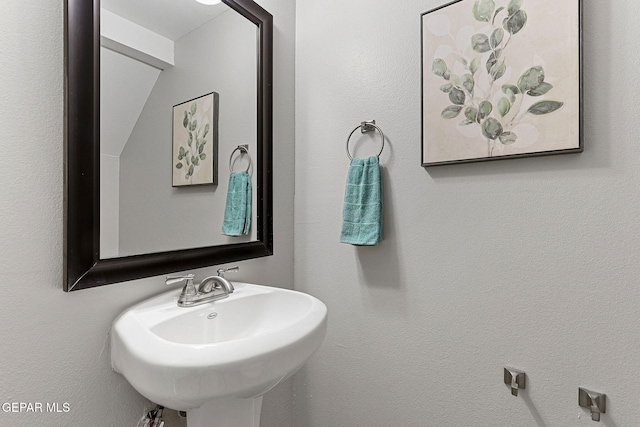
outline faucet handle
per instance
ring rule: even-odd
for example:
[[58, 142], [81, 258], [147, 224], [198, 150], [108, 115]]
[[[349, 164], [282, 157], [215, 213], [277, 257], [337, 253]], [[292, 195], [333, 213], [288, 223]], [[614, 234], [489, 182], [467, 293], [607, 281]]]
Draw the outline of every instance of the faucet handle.
[[195, 276], [192, 274], [184, 274], [186, 275], [181, 275], [167, 276], [165, 282], [166, 285], [172, 285], [176, 284], [181, 283], [185, 280], [187, 285], [192, 284], [193, 280]]
[[217, 272], [218, 276], [223, 277], [224, 277], [224, 273], [229, 272], [238, 272], [239, 270], [239, 266], [235, 266], [233, 267], [225, 268], [221, 268], [217, 270]]
[[197, 294], [197, 290], [193, 282], [195, 276], [192, 274], [186, 274], [184, 275], [167, 276], [165, 280], [166, 285], [172, 285], [184, 282], [186, 282], [181, 292], [181, 296], [194, 296]]

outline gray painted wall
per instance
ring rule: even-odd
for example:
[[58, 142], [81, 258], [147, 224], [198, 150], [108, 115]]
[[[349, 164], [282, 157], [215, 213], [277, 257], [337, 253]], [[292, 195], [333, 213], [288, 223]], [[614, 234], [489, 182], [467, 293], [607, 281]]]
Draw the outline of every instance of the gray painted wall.
[[[0, 87], [4, 88], [0, 102], [0, 206], [0, 282], [5, 283], [0, 292], [0, 359], [3, 363], [0, 385], [0, 402], [69, 402], [71, 411], [59, 414], [16, 414], [0, 412], [0, 425], [18, 427], [39, 425], [121, 427], [135, 426], [147, 403], [122, 377], [111, 370], [107, 335], [112, 321], [126, 307], [165, 290], [162, 276], [70, 293], [62, 292], [63, 196], [63, 2], [52, 0], [37, 2], [5, 0], [0, 18]], [[276, 144], [274, 151], [274, 212], [275, 256], [243, 262], [237, 279], [289, 288], [293, 287], [293, 215], [294, 61], [295, 5], [291, 2], [260, 0], [260, 4], [275, 15], [275, 86], [274, 133]], [[267, 394], [263, 403], [263, 427], [292, 427], [292, 390], [290, 381]], [[194, 272], [200, 277], [216, 272], [213, 267]]]
[[[637, 218], [640, 210], [637, 82], [638, 56], [626, 50], [640, 41], [640, 28], [637, 24], [637, 1], [584, 1], [585, 153], [424, 169], [420, 165], [420, 14], [445, 3], [441, 0], [408, 0], [400, 2], [377, 0], [297, 0], [296, 119], [295, 287], [321, 298], [329, 307], [329, 330], [324, 344], [295, 380], [295, 425], [301, 427], [471, 426], [520, 427], [592, 426], [589, 413], [576, 405], [579, 385], [607, 393], [609, 400], [601, 425], [618, 427], [638, 425], [640, 306], [640, 224]], [[343, 144], [350, 130], [365, 119], [375, 119], [389, 138], [381, 159], [385, 178], [386, 238], [378, 248], [357, 248], [339, 243], [342, 203], [348, 161]], [[528, 371], [528, 390], [515, 399], [502, 382], [502, 366], [515, 366]], [[369, 146], [361, 142], [362, 156]]]
[[[230, 237], [221, 235], [229, 177], [229, 156], [239, 144], [248, 144], [252, 158], [256, 159], [256, 26], [235, 12], [228, 11], [175, 42], [175, 66], [164, 70], [160, 75], [140, 115], [120, 158], [120, 256], [125, 255], [256, 240], [256, 173], [252, 174], [253, 190], [253, 204], [252, 227], [248, 236]], [[177, 161], [172, 155], [172, 107], [211, 92], [219, 93], [218, 150], [218, 185], [172, 188], [172, 167]], [[243, 159], [234, 170], [240, 170], [246, 163]]]
[[120, 155], [125, 146], [161, 70], [101, 46], [100, 51], [100, 76], [101, 80], [100, 107], [100, 153], [101, 157], [100, 174], [100, 253], [103, 258], [117, 257], [119, 252], [119, 177]]

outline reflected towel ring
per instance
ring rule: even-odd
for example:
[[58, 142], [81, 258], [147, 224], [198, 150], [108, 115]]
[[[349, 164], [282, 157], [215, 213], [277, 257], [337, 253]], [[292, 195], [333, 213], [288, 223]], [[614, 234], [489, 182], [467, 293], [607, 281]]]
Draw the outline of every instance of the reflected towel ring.
[[251, 157], [248, 150], [248, 145], [239, 145], [238, 147], [233, 150], [230, 156], [229, 163], [229, 169], [232, 174], [233, 172], [232, 166], [233, 164], [233, 157], [236, 152], [236, 151], [240, 151], [246, 153], [249, 158], [249, 163], [247, 167], [246, 171], [248, 174], [252, 162]]
[[380, 128], [375, 125], [375, 119], [370, 121], [364, 121], [358, 126], [352, 130], [347, 139], [346, 144], [346, 150], [348, 158], [351, 160], [353, 159], [349, 151], [349, 145], [350, 139], [353, 134], [356, 130], [361, 129], [361, 132], [364, 133], [370, 132], [376, 130], [380, 133], [382, 140], [381, 148], [379, 153], [377, 154], [378, 160], [384, 149], [384, 144], [385, 138], [384, 134]]

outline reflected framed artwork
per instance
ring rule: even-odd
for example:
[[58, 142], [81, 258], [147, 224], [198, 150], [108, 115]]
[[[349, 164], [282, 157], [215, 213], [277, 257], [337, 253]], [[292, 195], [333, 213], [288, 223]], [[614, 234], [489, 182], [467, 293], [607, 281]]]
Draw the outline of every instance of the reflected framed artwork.
[[218, 119], [219, 97], [218, 93], [213, 92], [197, 98], [184, 102], [173, 107], [173, 152], [172, 157], [173, 187], [217, 184], [218, 154]]
[[544, 155], [582, 152], [582, 83], [581, 0], [457, 0], [421, 14], [422, 52], [422, 166], [430, 166]]

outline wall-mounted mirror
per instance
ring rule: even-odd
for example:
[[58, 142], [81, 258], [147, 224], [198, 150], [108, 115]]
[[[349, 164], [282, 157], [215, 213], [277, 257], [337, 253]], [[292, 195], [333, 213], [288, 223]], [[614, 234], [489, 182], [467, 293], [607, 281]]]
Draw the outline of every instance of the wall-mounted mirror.
[[[206, 5], [196, 0], [173, 1], [169, 0], [66, 0], [66, 112], [65, 291], [69, 291], [177, 271], [270, 255], [272, 251], [272, 49], [273, 27], [271, 15], [251, 0], [223, 0], [220, 4]], [[232, 172], [250, 192], [243, 194], [248, 226], [237, 232], [228, 220], [238, 218], [227, 209], [227, 196], [238, 192], [238, 182], [229, 185]]]

